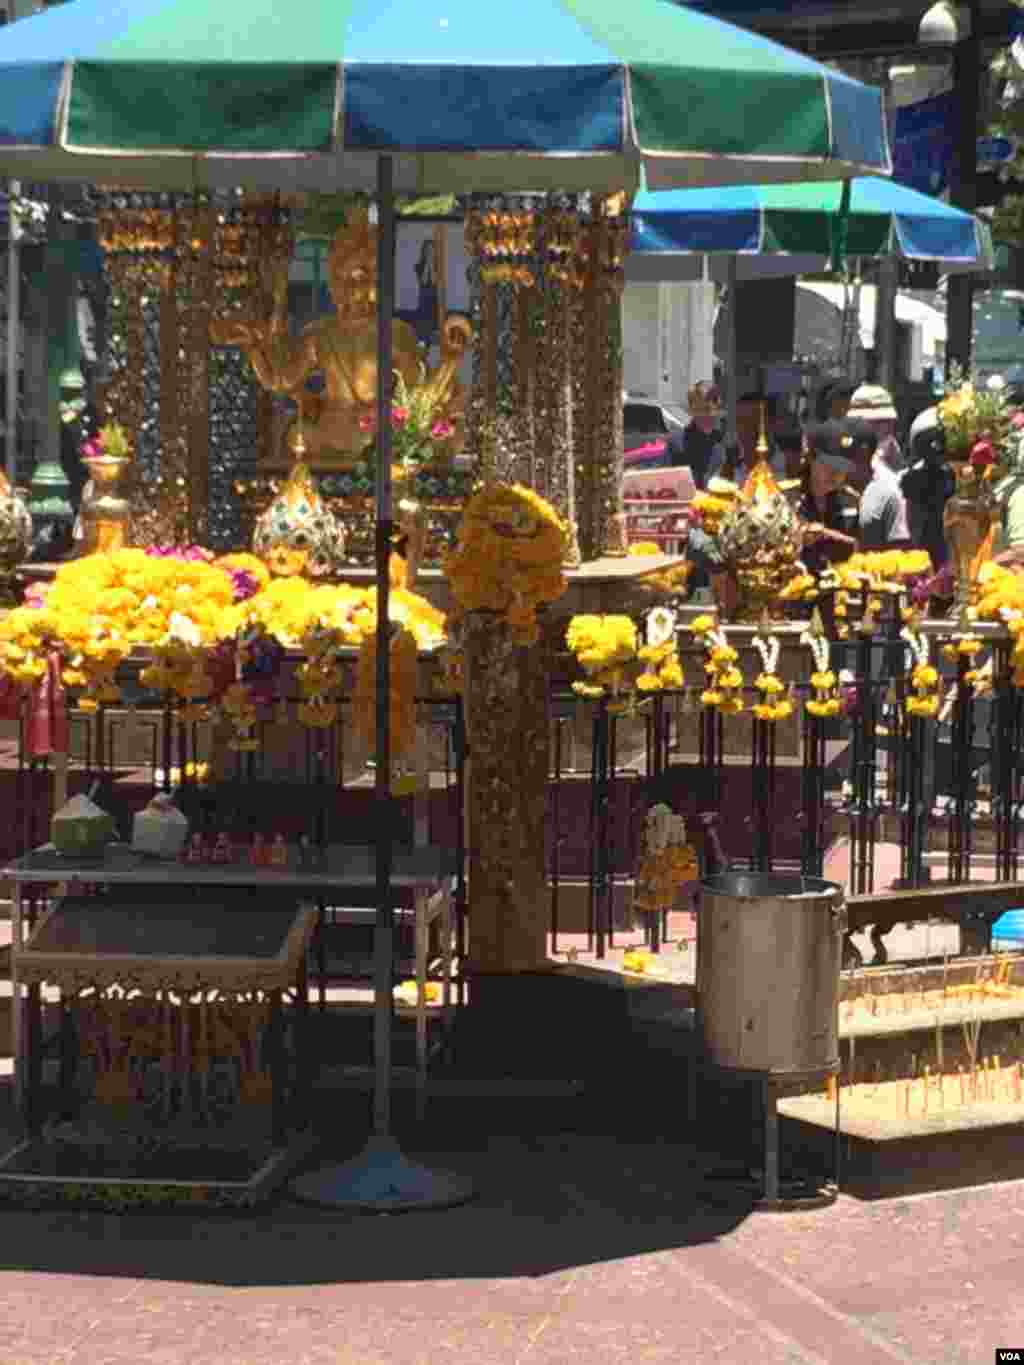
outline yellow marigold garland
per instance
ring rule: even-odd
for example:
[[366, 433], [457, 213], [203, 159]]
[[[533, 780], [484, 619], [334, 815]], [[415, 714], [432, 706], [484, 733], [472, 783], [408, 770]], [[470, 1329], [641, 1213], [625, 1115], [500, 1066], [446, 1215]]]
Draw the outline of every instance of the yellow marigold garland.
[[626, 696], [625, 705], [633, 705], [636, 693], [646, 697], [658, 691], [683, 687], [684, 678], [676, 643], [676, 614], [667, 607], [654, 607], [646, 614], [646, 643], [640, 645], [640, 632], [634, 620], [627, 615], [582, 615], [571, 618], [566, 634], [566, 643], [588, 679], [571, 684], [578, 695], [595, 699], [609, 693], [617, 700]]
[[754, 686], [761, 698], [752, 707], [754, 715], [760, 720], [773, 723], [791, 716], [793, 709], [792, 702], [786, 694], [786, 687], [777, 674], [781, 648], [777, 636], [766, 633], [755, 637], [754, 646], [761, 658], [762, 669], [754, 681]]
[[568, 529], [553, 507], [536, 493], [520, 485], [488, 484], [477, 491], [467, 503], [458, 530], [456, 548], [447, 555], [444, 566], [452, 593], [461, 611], [490, 611], [503, 615], [516, 641], [531, 645], [539, 639], [536, 608], [559, 599], [567, 586], [562, 571]]
[[641, 913], [658, 913], [671, 908], [682, 882], [697, 880], [699, 867], [695, 850], [688, 841], [685, 820], [662, 802], [651, 807], [647, 814], [642, 839], [642, 851], [637, 870], [634, 908]]
[[840, 702], [837, 692], [837, 678], [830, 664], [830, 645], [816, 610], [809, 629], [800, 635], [800, 642], [807, 645], [811, 651], [813, 664], [810, 682], [814, 695], [805, 703], [808, 714], [820, 719], [837, 715], [840, 710]]
[[[402, 758], [414, 745], [416, 726], [417, 642], [412, 631], [403, 627], [396, 630], [391, 642], [390, 697], [390, 729], [392, 758]], [[366, 744], [373, 745], [376, 737], [376, 667], [377, 655], [376, 632], [369, 632], [363, 639], [358, 659], [353, 697], [353, 721]]]
[[173, 668], [184, 675], [177, 662], [182, 647], [192, 650], [209, 647], [221, 637], [222, 614], [234, 598], [230, 575], [204, 562], [150, 556], [139, 550], [127, 549], [108, 554], [93, 554], [60, 567], [42, 609], [30, 607], [15, 608], [0, 625], [0, 667], [17, 682], [30, 682], [43, 675], [47, 654], [57, 649], [63, 657], [65, 684], [84, 690], [78, 706], [86, 710], [120, 699], [115, 674], [119, 665], [137, 646], [166, 651], [174, 658]]
[[573, 690], [583, 697], [601, 697], [608, 689], [614, 696], [627, 689], [626, 667], [637, 657], [638, 632], [635, 622], [627, 615], [585, 615], [573, 616], [566, 631], [566, 644], [588, 676], [588, 682], [573, 682]]
[[907, 714], [922, 717], [934, 717], [939, 713], [940, 703], [938, 670], [930, 663], [930, 641], [918, 630], [918, 618], [915, 612], [907, 612], [906, 623], [900, 633], [903, 640], [907, 643], [914, 661], [910, 676], [913, 694], [907, 697], [905, 705]]
[[738, 665], [738, 651], [729, 645], [724, 631], [714, 615], [702, 614], [693, 619], [689, 627], [692, 633], [703, 641], [705, 652], [705, 669], [707, 685], [701, 693], [700, 700], [704, 706], [718, 709], [722, 714], [737, 714], [745, 708], [742, 696], [743, 678]]

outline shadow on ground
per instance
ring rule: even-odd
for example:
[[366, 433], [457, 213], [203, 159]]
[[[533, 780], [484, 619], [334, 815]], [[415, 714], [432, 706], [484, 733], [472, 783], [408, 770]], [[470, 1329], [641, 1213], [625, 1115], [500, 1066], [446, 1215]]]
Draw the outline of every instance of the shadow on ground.
[[[464, 1207], [443, 1211], [387, 1216], [334, 1214], [294, 1203], [285, 1195], [252, 1216], [135, 1212], [121, 1216], [84, 1212], [5, 1212], [0, 1269], [240, 1286], [280, 1286], [419, 1280], [536, 1277], [575, 1267], [714, 1241], [730, 1233], [749, 1214], [749, 1203], [713, 1207], [702, 1200], [699, 1186], [700, 1158], [696, 1149], [680, 1142], [567, 1132], [538, 1136], [476, 1137], [471, 1133], [463, 1144], [446, 1124], [423, 1132], [425, 1143], [417, 1152], [406, 1131], [407, 1149], [429, 1165], [455, 1170], [474, 1179], [476, 1198]], [[360, 1144], [340, 1135], [351, 1094], [321, 1098], [338, 1106], [332, 1123], [321, 1117], [326, 1140], [309, 1165], [318, 1166], [351, 1156]], [[454, 1143], [447, 1151], [440, 1150], [442, 1135]]]

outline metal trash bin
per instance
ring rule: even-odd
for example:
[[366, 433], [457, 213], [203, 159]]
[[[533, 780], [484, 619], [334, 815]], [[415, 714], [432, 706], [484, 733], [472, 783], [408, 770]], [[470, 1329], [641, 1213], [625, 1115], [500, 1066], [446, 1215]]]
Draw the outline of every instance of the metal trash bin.
[[836, 1116], [831, 1181], [794, 1170], [780, 1171], [778, 1091], [794, 1080], [833, 1074], [839, 1069], [838, 997], [842, 942], [846, 926], [844, 891], [835, 883], [805, 877], [731, 871], [705, 879], [701, 885], [698, 940], [698, 1008], [706, 1068], [724, 1080], [730, 1075], [756, 1085], [761, 1094], [759, 1139], [750, 1134], [758, 1156], [741, 1171], [725, 1167], [705, 1175], [707, 1183], [723, 1181], [753, 1195], [755, 1208], [821, 1207], [835, 1201], [840, 1177], [839, 1091], [836, 1087]]
[[843, 889], [833, 882], [798, 876], [729, 871], [702, 881], [699, 914], [697, 981], [702, 1034], [707, 1057], [717, 1068], [781, 1076], [833, 1072], [838, 1068], [838, 997], [842, 942], [845, 930], [845, 901]]

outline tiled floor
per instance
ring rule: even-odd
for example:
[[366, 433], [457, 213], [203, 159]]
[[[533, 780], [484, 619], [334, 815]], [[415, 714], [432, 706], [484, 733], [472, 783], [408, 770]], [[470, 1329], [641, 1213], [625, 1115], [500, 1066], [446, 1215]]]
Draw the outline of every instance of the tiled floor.
[[475, 1177], [479, 1198], [461, 1210], [391, 1217], [336, 1217], [284, 1202], [249, 1220], [168, 1215], [5, 1214], [0, 1257], [0, 1359], [7, 1365], [265, 1365], [571, 1365], [695, 1364], [756, 1358], [764, 1365], [911, 1365], [978, 1365], [993, 1360], [995, 1347], [1024, 1343], [1024, 1305], [1021, 1300], [1024, 1182], [914, 1199], [865, 1202], [843, 1196], [833, 1208], [812, 1214], [758, 1215], [713, 1208], [699, 1200], [689, 1150], [668, 1143], [639, 1145], [563, 1133], [529, 1141], [494, 1138], [482, 1150], [430, 1155]]

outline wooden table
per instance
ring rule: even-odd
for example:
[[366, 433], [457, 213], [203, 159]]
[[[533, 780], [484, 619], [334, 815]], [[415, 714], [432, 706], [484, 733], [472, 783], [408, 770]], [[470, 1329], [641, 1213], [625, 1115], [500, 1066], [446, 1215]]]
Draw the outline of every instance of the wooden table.
[[[255, 867], [248, 863], [193, 865], [147, 858], [114, 844], [100, 861], [75, 861], [46, 845], [18, 860], [5, 871], [14, 884], [12, 951], [13, 1021], [16, 1093], [30, 1129], [39, 1122], [41, 987], [44, 980], [67, 990], [133, 982], [164, 989], [248, 989], [265, 992], [278, 1012], [283, 991], [296, 989], [301, 1010], [306, 1010], [306, 952], [329, 907], [343, 907], [343, 916], [363, 919], [376, 902], [375, 848], [363, 845], [331, 845], [320, 858], [291, 849], [285, 866]], [[452, 918], [449, 853], [438, 847], [395, 848], [391, 881], [394, 904], [414, 917], [419, 1005], [416, 1010], [418, 1093], [422, 1109], [427, 1062], [426, 947], [429, 922], [442, 915], [445, 1009], [450, 1005]], [[26, 938], [23, 890], [29, 884], [62, 885], [69, 893], [53, 901]], [[274, 1082], [273, 1126], [278, 1136], [285, 1124], [279, 1075]], [[92, 884], [109, 888], [107, 899], [74, 895], [74, 887]], [[132, 892], [149, 892], [142, 901]]]

